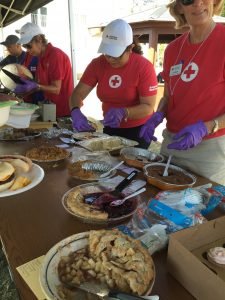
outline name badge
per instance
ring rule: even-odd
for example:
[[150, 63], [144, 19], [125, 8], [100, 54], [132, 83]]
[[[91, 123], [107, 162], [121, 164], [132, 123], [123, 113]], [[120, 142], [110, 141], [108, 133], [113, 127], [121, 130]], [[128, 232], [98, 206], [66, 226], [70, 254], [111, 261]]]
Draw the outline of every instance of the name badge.
[[182, 70], [182, 63], [178, 63], [180, 64], [174, 65], [170, 68], [170, 74], [168, 75], [173, 76], [180, 75]]

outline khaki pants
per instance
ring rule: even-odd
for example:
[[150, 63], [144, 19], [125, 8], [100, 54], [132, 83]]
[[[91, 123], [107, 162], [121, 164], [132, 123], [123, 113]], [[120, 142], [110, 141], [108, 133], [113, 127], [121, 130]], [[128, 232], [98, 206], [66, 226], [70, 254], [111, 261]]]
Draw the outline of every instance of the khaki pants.
[[189, 170], [219, 184], [225, 185], [225, 136], [223, 136], [202, 141], [200, 144], [195, 147], [188, 150], [173, 150], [167, 149], [167, 145], [172, 142], [172, 135], [166, 128], [163, 132], [164, 139], [161, 148], [161, 154], [167, 156], [171, 154], [173, 155], [172, 159], [172, 163], [179, 166]]

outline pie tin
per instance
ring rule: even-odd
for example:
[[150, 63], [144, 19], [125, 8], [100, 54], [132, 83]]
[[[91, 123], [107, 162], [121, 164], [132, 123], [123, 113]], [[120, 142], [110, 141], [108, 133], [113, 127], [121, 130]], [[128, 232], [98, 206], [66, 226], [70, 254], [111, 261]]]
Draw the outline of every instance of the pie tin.
[[122, 160], [124, 160], [126, 164], [130, 166], [139, 168], [141, 169], [147, 164], [158, 162], [160, 163], [164, 161], [164, 156], [160, 154], [144, 149], [135, 147], [128, 147], [120, 150], [120, 154], [122, 158]]
[[[103, 161], [99, 161], [95, 160], [91, 161], [87, 160], [85, 160], [84, 159], [83, 164], [81, 160], [79, 160], [75, 162], [68, 167], [70, 175], [75, 178], [85, 180], [91, 180], [91, 181], [95, 180], [99, 180], [101, 175], [109, 171], [112, 167], [112, 165]], [[76, 173], [76, 170], [73, 170], [73, 166], [76, 166], [77, 163], [81, 164], [81, 168], [86, 171], [90, 171], [90, 173], [86, 176], [81, 176]], [[103, 178], [108, 178], [113, 176], [116, 174], [116, 170], [112, 170], [108, 176]], [[91, 176], [92, 174], [93, 172], [93, 176]]]
[[112, 151], [119, 150], [125, 147], [130, 147], [138, 145], [138, 142], [121, 137], [117, 136], [110, 136], [106, 137], [103, 137], [95, 138], [88, 140], [77, 142], [82, 146], [83, 146], [91, 151], [102, 151], [100, 150]]

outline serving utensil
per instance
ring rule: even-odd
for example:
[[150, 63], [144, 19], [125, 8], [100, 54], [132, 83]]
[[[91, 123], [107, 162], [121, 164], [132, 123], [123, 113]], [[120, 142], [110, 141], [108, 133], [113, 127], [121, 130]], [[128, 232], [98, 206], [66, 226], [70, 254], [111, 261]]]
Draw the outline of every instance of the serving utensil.
[[166, 176], [168, 176], [168, 170], [172, 156], [173, 155], [169, 155], [168, 162], [167, 160], [166, 166], [163, 173], [163, 177]]
[[100, 175], [100, 178], [103, 178], [109, 176], [112, 171], [116, 169], [125, 162], [123, 161], [122, 161], [113, 167], [108, 171]]
[[110, 206], [117, 206], [121, 205], [127, 200], [140, 194], [141, 192], [142, 194], [145, 190], [146, 192], [146, 188], [142, 188], [137, 191], [129, 195], [122, 199], [115, 200], [110, 203]]
[[114, 190], [104, 193], [97, 193], [84, 195], [85, 203], [91, 204], [93, 203], [98, 206], [100, 206], [107, 201], [107, 202], [111, 200], [112, 200], [113, 197], [117, 197], [117, 200], [120, 196], [121, 198], [121, 193], [124, 188], [127, 187], [130, 182], [137, 176], [138, 172], [139, 171], [133, 171], [115, 187]]
[[89, 149], [82, 145], [77, 142], [72, 138], [63, 137], [59, 137], [62, 142], [66, 144], [76, 145], [82, 148], [83, 148], [89, 152], [90, 152], [90, 149]]
[[25, 84], [22, 80], [20, 76], [14, 74], [7, 70], [3, 68], [2, 67], [2, 71], [11, 79], [17, 84]]
[[[138, 300], [143, 299], [142, 297], [125, 293], [117, 291], [110, 291], [107, 285], [103, 283], [91, 282], [85, 282], [78, 285], [77, 285], [73, 283], [65, 283], [68, 287], [77, 288], [86, 292], [97, 296], [102, 298], [103, 299], [108, 299], [108, 297], [111, 297], [122, 300]], [[77, 300], [77, 296], [73, 297], [73, 296], [69, 298], [72, 300]]]

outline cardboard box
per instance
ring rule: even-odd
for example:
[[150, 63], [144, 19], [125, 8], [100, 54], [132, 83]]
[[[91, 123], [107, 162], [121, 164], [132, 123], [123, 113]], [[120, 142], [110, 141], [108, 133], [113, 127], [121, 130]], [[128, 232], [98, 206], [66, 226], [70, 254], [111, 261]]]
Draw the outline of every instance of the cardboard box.
[[225, 300], [225, 268], [217, 266], [207, 260], [207, 250], [216, 246], [225, 246], [225, 216], [175, 233], [170, 234], [167, 263], [169, 272], [195, 297], [199, 300]]

